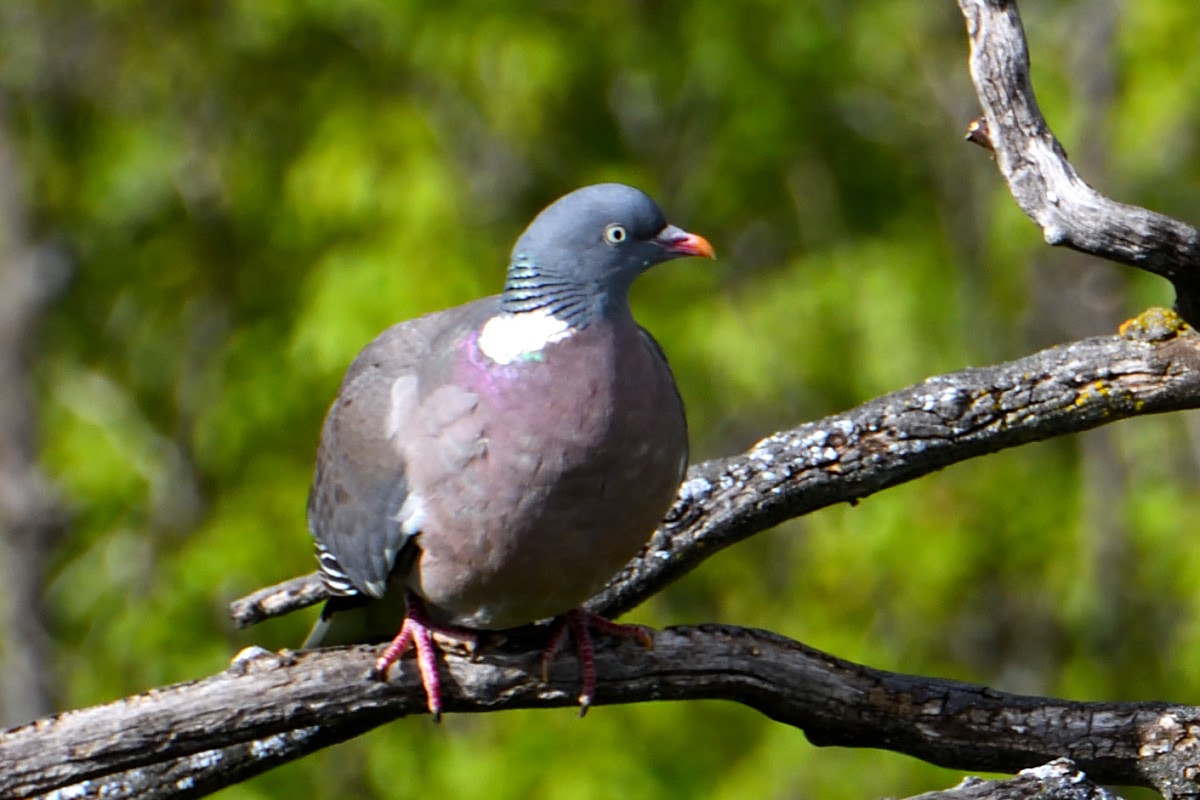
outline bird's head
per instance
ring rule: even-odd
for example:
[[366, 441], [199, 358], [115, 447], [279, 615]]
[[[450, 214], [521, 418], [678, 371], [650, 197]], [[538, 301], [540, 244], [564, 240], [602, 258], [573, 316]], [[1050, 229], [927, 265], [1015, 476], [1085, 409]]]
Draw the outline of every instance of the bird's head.
[[624, 301], [634, 279], [653, 265], [675, 258], [690, 256], [714, 257], [713, 247], [704, 238], [668, 224], [657, 204], [645, 193], [628, 185], [608, 183], [585, 187], [564, 196], [549, 205], [532, 221], [514, 245], [503, 301], [508, 310], [517, 311], [543, 307], [559, 295], [572, 298], [575, 304], [586, 295], [593, 310]]

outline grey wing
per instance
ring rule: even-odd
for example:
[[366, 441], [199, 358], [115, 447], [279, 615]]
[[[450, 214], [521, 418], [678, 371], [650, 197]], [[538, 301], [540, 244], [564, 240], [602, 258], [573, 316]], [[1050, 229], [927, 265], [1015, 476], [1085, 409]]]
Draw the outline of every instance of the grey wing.
[[420, 374], [429, 357], [495, 308], [493, 297], [392, 326], [367, 346], [350, 366], [323, 424], [314, 479], [308, 502], [308, 526], [316, 544], [321, 573], [328, 589], [335, 595], [365, 594], [377, 598], [384, 595], [389, 577], [397, 568], [396, 557], [421, 529], [422, 515], [419, 499], [410, 492], [405, 450], [413, 428], [412, 416], [420, 404]]
[[328, 589], [335, 595], [365, 594], [382, 598], [398, 552], [419, 527], [419, 521], [406, 517], [406, 502], [409, 496], [404, 458], [393, 426], [415, 400], [415, 375], [391, 376], [374, 367], [363, 372], [345, 384], [329, 411], [323, 427], [313, 484], [308, 503], [308, 525], [316, 544], [321, 572]]

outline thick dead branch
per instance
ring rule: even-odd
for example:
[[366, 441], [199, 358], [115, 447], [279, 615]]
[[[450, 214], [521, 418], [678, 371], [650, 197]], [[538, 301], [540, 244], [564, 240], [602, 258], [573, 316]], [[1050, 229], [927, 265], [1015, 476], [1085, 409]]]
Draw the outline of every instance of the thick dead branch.
[[[1087, 339], [993, 367], [968, 369], [930, 379], [840, 414], [771, 435], [741, 455], [693, 465], [671, 511], [641, 554], [589, 605], [593, 610], [615, 616], [632, 608], [719, 551], [783, 521], [841, 502], [851, 502], [969, 458], [1139, 415], [1200, 407], [1200, 337], [1168, 311], [1150, 311], [1125, 326], [1122, 335]], [[315, 573], [264, 589], [234, 603], [230, 613], [241, 626], [318, 602], [326, 596]]]
[[[1153, 785], [1162, 771], [1185, 785], [1185, 764], [1194, 761], [1200, 709], [1159, 703], [1082, 703], [1006, 694], [972, 684], [891, 673], [850, 663], [768, 632], [713, 625], [660, 631], [650, 651], [630, 642], [605, 642], [598, 651], [598, 704], [695, 699], [723, 699], [744, 704], [781, 723], [801, 728], [814, 744], [892, 749], [946, 766], [970, 770], [1013, 772], [1060, 757], [1070, 758], [1093, 779], [1108, 783]], [[189, 796], [197, 785], [209, 791], [402, 716], [424, 713], [424, 693], [410, 661], [388, 684], [364, 679], [375, 653], [370, 647], [273, 654], [262, 651], [209, 678], [155, 690], [108, 705], [70, 712], [0, 734], [0, 797], [25, 797], [60, 790], [125, 793], [133, 782], [155, 797]], [[456, 651], [444, 659], [446, 708], [454, 713], [574, 705], [578, 686], [577, 662], [567, 657], [556, 662], [547, 684], [538, 680], [538, 638], [486, 643], [474, 658]], [[190, 765], [181, 781], [180, 758]]]
[[959, 0], [971, 43], [970, 70], [987, 124], [972, 126], [967, 138], [994, 151], [998, 166], [1017, 204], [1041, 229], [1046, 242], [1143, 269], [1171, 280], [1177, 294], [1177, 311], [1193, 325], [1200, 321], [1200, 231], [1169, 216], [1110, 200], [1085, 183], [1071, 163], [1040, 111], [1032, 87], [1028, 49], [1015, 0]]

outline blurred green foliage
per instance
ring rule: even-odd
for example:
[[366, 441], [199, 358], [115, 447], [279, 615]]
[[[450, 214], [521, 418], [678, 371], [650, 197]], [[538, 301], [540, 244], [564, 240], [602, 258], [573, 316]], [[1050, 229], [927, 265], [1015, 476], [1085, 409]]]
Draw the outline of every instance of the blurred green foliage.
[[[778, 428], [835, 411], [942, 371], [1019, 356], [1052, 340], [1110, 331], [1146, 303], [1170, 303], [1169, 287], [1124, 269], [1051, 254], [1011, 201], [986, 154], [959, 139], [977, 109], [966, 71], [963, 21], [949, 0], [682, 2], [343, 2], [9, 0], [0, 6], [0, 93], [23, 156], [36, 234], [66, 238], [79, 267], [45, 325], [36, 365], [45, 458], [75, 515], [47, 586], [64, 707], [88, 704], [218, 671], [245, 644], [298, 644], [311, 613], [235, 633], [225, 615], [230, 598], [314, 568], [303, 512], [319, 421], [345, 366], [362, 344], [391, 322], [498, 290], [510, 243], [536, 210], [566, 190], [603, 179], [645, 187], [677, 222], [715, 242], [721, 261], [663, 266], [635, 288], [635, 311], [669, 352], [690, 412], [696, 458], [733, 453]], [[1200, 510], [1196, 481], [1200, 418], [1176, 415], [1115, 425], [1095, 449], [1083, 438], [1045, 443], [971, 462], [846, 508], [828, 509], [723, 553], [631, 616], [655, 625], [713, 620], [767, 628], [875, 666], [1079, 698], [1191, 700], [1200, 694], [1200, 551], [1186, 539]], [[223, 793], [221, 797], [864, 797], [913, 793], [954, 783], [957, 777], [894, 754], [813, 749], [800, 734], [730, 704], [695, 703], [597, 709], [583, 723], [564, 711], [406, 720]], [[1186, 218], [1200, 218], [1198, 5], [1192, 0], [1099, 3], [1024, 3], [1040, 101], [1069, 151], [1102, 143], [1088, 177], [1106, 192]], [[1111, 275], [1116, 299], [1097, 323], [1065, 295], [1045, 307], [1030, 301], [1043, 274]], [[1117, 78], [1098, 92], [1079, 91], [1097, 60]], [[1084, 23], [1097, 14], [1116, 15], [1111, 32]]]

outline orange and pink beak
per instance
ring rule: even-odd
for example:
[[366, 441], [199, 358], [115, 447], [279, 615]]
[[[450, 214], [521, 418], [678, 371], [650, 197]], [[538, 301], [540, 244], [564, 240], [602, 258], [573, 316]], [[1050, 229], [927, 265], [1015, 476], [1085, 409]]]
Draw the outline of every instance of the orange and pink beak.
[[687, 232], [673, 225], [668, 225], [651, 240], [665, 249], [680, 256], [696, 256], [710, 258], [715, 258], [715, 251], [711, 244], [704, 238], [698, 235]]

